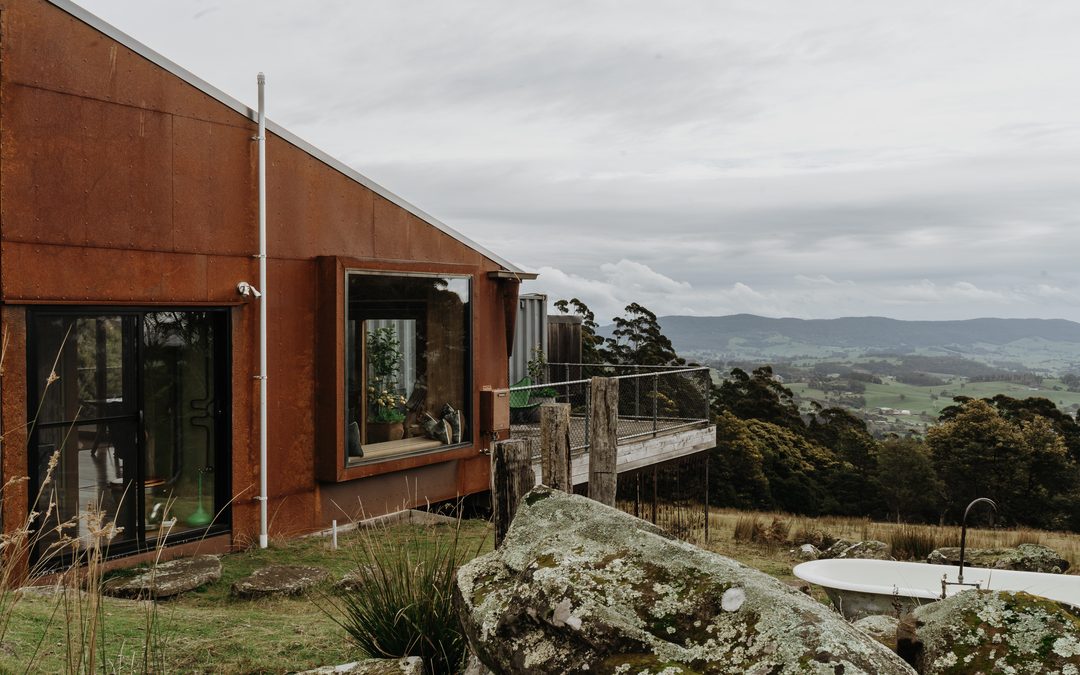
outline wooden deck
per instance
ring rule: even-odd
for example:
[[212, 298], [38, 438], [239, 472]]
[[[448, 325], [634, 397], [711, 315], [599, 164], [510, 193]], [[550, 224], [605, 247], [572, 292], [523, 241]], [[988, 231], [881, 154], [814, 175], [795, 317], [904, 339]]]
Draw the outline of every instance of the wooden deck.
[[[693, 420], [665, 418], [658, 419], [654, 425], [652, 418], [638, 419], [627, 417], [619, 417], [617, 434], [620, 446], [647, 438], [709, 426], [705, 420]], [[586, 417], [581, 416], [570, 416], [570, 439], [572, 452], [576, 455], [587, 452], [588, 437]], [[528, 424], [513, 424], [511, 430], [511, 437], [540, 440], [540, 426], [538, 422]], [[534, 450], [538, 457], [539, 449]]]
[[[618, 418], [618, 441], [617, 471], [621, 473], [639, 469], [715, 448], [716, 427], [706, 421], [658, 420], [655, 432], [652, 419], [640, 420], [629, 418]], [[572, 452], [572, 469], [574, 485], [588, 482], [588, 449], [584, 445], [586, 441], [584, 417], [571, 417], [570, 433]], [[540, 480], [539, 447], [539, 424], [514, 425], [511, 432], [512, 438], [526, 438], [535, 440], [534, 453], [534, 467], [538, 484]]]

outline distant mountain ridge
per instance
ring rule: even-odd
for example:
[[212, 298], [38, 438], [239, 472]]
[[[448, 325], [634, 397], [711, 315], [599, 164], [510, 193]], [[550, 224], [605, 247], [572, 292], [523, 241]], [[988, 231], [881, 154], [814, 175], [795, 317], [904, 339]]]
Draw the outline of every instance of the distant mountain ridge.
[[980, 344], [1002, 345], [1026, 339], [1080, 343], [1080, 323], [1062, 319], [1010, 319], [988, 318], [940, 321], [909, 321], [878, 317], [850, 317], [829, 319], [766, 318], [748, 313], [713, 317], [681, 316], [677, 315], [658, 317], [664, 334], [671, 339], [677, 351], [723, 350], [732, 338], [752, 344], [774, 342], [779, 338], [807, 345], [902, 352], [926, 348], [938, 348]]
[[[1013, 372], [1028, 370], [1047, 374], [1080, 373], [1080, 323], [1062, 319], [1011, 319], [989, 318], [943, 321], [909, 321], [878, 317], [850, 317], [831, 319], [768, 318], [749, 314], [736, 314], [725, 316], [665, 316], [658, 319], [663, 331], [681, 355], [695, 359], [771, 363], [799, 360], [851, 361], [880, 355], [954, 357], [1003, 368]], [[614, 326], [603, 326], [597, 332], [606, 337], [611, 335]]]

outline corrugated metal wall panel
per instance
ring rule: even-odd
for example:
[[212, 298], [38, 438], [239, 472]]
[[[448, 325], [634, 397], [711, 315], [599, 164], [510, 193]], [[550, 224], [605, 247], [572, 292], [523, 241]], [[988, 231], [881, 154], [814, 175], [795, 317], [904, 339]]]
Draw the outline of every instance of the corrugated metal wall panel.
[[519, 297], [519, 306], [516, 323], [513, 353], [509, 361], [509, 381], [512, 385], [528, 375], [528, 364], [535, 346], [539, 345], [546, 355], [547, 351], [547, 296], [543, 294], [524, 294]]

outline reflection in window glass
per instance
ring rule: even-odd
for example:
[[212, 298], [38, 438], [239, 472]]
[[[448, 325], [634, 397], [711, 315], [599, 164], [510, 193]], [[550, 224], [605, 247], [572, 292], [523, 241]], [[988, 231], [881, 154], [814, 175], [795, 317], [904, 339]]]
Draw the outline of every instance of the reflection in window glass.
[[144, 439], [145, 525], [148, 533], [167, 533], [172, 536], [208, 526], [213, 520], [218, 508], [215, 499], [215, 471], [218, 393], [215, 387], [217, 338], [212, 315], [204, 312], [163, 312], [146, 313], [143, 320], [142, 383], [145, 410]]
[[346, 455], [349, 462], [437, 448], [468, 440], [469, 313], [470, 287], [468, 278], [459, 278], [349, 273], [347, 278], [346, 351]]
[[[40, 405], [33, 420], [28, 448], [36, 510], [41, 516], [35, 551], [38, 559], [54, 559], [93, 544], [112, 547], [114, 553], [149, 545], [157, 537], [193, 536], [211, 526], [222, 508], [221, 481], [213, 471], [218, 464], [222, 388], [217, 381], [226, 365], [222, 361], [223, 313], [210, 311], [128, 311], [117, 315], [34, 312], [30, 369]], [[117, 530], [102, 529], [102, 522], [115, 523]]]
[[[36, 481], [31, 494], [36, 495], [35, 509], [40, 515], [35, 545], [38, 555], [45, 556], [66, 551], [75, 540], [82, 547], [97, 542], [106, 547], [134, 540], [137, 535], [137, 420], [132, 373], [126, 365], [130, 360], [135, 326], [133, 320], [119, 316], [38, 316], [34, 321], [36, 363], [30, 369], [42, 391], [29, 445], [29, 458]], [[99, 540], [98, 533], [116, 535]], [[116, 529], [103, 527], [106, 523], [115, 523]]]

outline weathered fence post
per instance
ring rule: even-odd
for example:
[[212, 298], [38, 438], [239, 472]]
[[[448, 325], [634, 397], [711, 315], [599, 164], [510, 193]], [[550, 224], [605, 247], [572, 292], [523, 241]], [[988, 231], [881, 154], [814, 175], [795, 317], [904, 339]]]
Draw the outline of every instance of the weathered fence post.
[[541, 416], [541, 425], [540, 430], [542, 482], [548, 486], [569, 493], [573, 493], [572, 463], [570, 449], [570, 419], [571, 405], [566, 403], [545, 403], [540, 406]]
[[535, 480], [535, 475], [532, 467], [531, 444], [524, 439], [510, 439], [496, 442], [492, 453], [493, 507], [495, 526], [495, 545], [499, 546], [505, 536], [523, 495], [533, 487]]
[[615, 506], [617, 479], [617, 438], [619, 381], [615, 378], [593, 377], [590, 384], [591, 402], [589, 413], [590, 420], [589, 483], [589, 498], [610, 506]]

